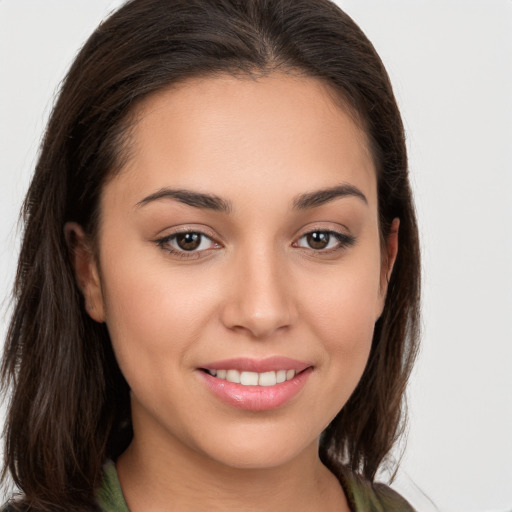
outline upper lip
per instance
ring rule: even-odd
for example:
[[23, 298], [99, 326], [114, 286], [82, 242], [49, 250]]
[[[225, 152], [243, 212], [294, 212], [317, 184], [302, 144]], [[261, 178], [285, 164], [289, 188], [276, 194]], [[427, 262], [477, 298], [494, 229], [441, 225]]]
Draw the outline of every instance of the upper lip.
[[313, 365], [311, 363], [282, 356], [275, 356], [263, 359], [245, 358], [235, 358], [212, 362], [201, 367], [202, 369], [211, 370], [232, 369], [240, 371], [248, 371], [260, 373], [272, 371], [287, 370], [294, 370], [298, 373]]

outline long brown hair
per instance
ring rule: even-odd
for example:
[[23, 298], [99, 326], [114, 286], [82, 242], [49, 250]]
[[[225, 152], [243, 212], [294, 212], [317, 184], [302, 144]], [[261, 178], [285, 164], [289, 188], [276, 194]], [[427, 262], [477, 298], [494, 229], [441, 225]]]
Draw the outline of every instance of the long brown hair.
[[404, 390], [417, 349], [419, 322], [420, 269], [418, 236], [409, 182], [403, 125], [386, 71], [374, 48], [352, 19], [328, 0], [131, 0], [99, 26], [79, 53], [64, 82], [47, 128], [36, 169], [23, 207], [24, 233], [14, 290], [14, 310], [7, 337], [2, 367], [3, 387], [12, 389], [5, 433], [5, 475], [8, 470], [24, 496], [17, 506], [24, 510], [89, 510], [95, 504], [94, 491], [101, 481], [101, 468], [105, 458], [116, 458], [131, 441], [129, 389], [115, 361], [107, 329], [89, 318], [75, 281], [63, 230], [66, 221], [76, 221], [93, 237], [99, 221], [98, 200], [104, 183], [121, 167], [129, 145], [130, 116], [135, 106], [148, 95], [191, 77], [220, 73], [265, 74], [274, 70], [299, 72], [325, 81], [360, 122], [369, 138], [377, 174], [381, 237], [387, 236], [393, 218], [400, 218], [399, 250], [382, 315], [376, 325], [370, 357], [361, 381], [348, 402], [322, 435], [319, 456], [335, 474], [345, 465], [371, 480], [404, 426]]

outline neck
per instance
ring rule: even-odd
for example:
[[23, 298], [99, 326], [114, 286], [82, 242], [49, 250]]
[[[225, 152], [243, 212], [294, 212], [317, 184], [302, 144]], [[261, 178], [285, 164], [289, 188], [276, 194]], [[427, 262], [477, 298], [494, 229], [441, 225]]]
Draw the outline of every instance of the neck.
[[171, 511], [190, 512], [205, 509], [213, 512], [243, 510], [248, 512], [265, 510], [342, 512], [349, 510], [342, 488], [336, 479], [319, 460], [317, 442], [313, 443], [292, 460], [275, 467], [265, 468], [245, 468], [228, 466], [195, 451], [181, 443], [157, 442], [158, 436], [137, 437], [137, 431], [129, 448], [122, 454], [117, 463], [117, 469], [127, 503], [131, 512]]

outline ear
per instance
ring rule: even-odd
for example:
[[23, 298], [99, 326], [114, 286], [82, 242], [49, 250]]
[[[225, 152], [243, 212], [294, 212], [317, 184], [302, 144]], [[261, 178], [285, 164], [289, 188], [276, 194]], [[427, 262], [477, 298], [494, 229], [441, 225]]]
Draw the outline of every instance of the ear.
[[84, 297], [86, 311], [92, 319], [98, 322], [105, 322], [105, 310], [99, 270], [89, 237], [85, 233], [83, 229], [79, 224], [72, 222], [67, 222], [64, 227], [64, 232], [76, 281]]
[[400, 220], [399, 218], [395, 218], [392, 222], [389, 233], [386, 239], [382, 257], [379, 296], [379, 310], [377, 319], [379, 318], [383, 311], [389, 283], [391, 276], [398, 252], [398, 236]]

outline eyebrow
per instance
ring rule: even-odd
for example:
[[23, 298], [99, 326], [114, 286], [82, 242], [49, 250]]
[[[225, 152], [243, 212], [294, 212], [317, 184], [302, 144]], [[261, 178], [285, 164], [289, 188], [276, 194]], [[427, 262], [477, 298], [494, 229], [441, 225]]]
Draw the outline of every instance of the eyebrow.
[[334, 200], [338, 198], [350, 196], [359, 198], [366, 204], [368, 204], [367, 199], [363, 192], [356, 187], [350, 184], [342, 184], [337, 186], [302, 194], [296, 197], [293, 202], [294, 209], [299, 210], [303, 210], [317, 207]]
[[[137, 208], [142, 207], [150, 203], [164, 199], [173, 199], [189, 206], [225, 213], [229, 213], [233, 210], [230, 202], [215, 195], [180, 189], [163, 188], [144, 198], [136, 204]], [[368, 204], [366, 197], [357, 187], [349, 184], [342, 184], [337, 186], [306, 193], [297, 196], [293, 201], [293, 208], [297, 210], [304, 210], [317, 207], [339, 198], [350, 196], [359, 198], [366, 204]]]
[[178, 189], [163, 188], [149, 195], [137, 203], [135, 207], [142, 207], [152, 202], [164, 199], [173, 199], [189, 206], [203, 209], [207, 209], [219, 212], [230, 213], [232, 209], [230, 202], [212, 194], [201, 193], [188, 190]]

